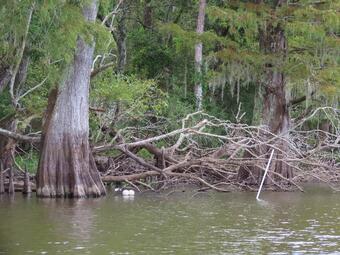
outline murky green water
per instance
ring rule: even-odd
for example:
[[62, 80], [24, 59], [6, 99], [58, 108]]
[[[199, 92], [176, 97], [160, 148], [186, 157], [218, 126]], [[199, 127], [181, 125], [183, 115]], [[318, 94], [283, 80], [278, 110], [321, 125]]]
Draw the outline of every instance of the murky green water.
[[266, 202], [256, 202], [254, 193], [219, 194], [213, 193], [206, 193], [193, 196], [190, 192], [172, 194], [168, 196], [151, 194], [138, 195], [133, 199], [124, 199], [123, 197], [110, 195], [103, 199], [87, 200], [58, 200], [26, 198], [17, 193], [13, 199], [6, 196], [0, 197], [0, 254], [136, 254], [340, 254], [340, 195], [319, 189], [303, 193], [264, 193], [262, 197]]

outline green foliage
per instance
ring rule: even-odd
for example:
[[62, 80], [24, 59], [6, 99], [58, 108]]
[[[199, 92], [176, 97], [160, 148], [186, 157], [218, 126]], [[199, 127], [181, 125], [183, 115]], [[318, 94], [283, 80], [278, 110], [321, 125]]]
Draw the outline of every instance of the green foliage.
[[170, 121], [168, 123], [166, 129], [171, 130], [178, 128], [181, 124], [179, 121], [186, 116], [186, 115], [195, 111], [194, 102], [194, 97], [192, 96], [189, 98], [185, 98], [183, 97], [183, 93], [178, 87], [178, 90], [170, 94], [167, 103], [168, 107], [163, 110], [162, 115], [167, 117]]
[[29, 173], [34, 174], [35, 174], [38, 168], [39, 158], [39, 154], [37, 151], [31, 150], [28, 152], [26, 152], [22, 154], [17, 154], [15, 158], [16, 163], [20, 166], [20, 168], [24, 170], [27, 169]]
[[7, 89], [4, 92], [0, 94], [0, 125], [2, 121], [2, 120], [10, 116], [16, 115], [15, 114], [15, 110], [11, 102], [11, 99]]
[[229, 7], [223, 8], [215, 6], [209, 6], [207, 9], [207, 13], [210, 21], [215, 28], [227, 28], [229, 37], [243, 46], [247, 45], [250, 47], [257, 47], [256, 42], [259, 26], [258, 19], [255, 13], [247, 11], [246, 7], [241, 5], [237, 10], [233, 9]]
[[302, 1], [300, 8], [295, 8], [291, 13], [292, 18], [286, 25], [286, 29], [288, 37], [289, 52], [290, 52], [285, 71], [289, 77], [291, 84], [301, 85], [307, 80], [324, 95], [330, 98], [335, 96], [339, 91], [339, 78], [340, 74], [339, 63], [339, 41], [336, 35], [340, 33], [339, 28], [340, 20], [339, 15], [336, 15], [336, 10], [340, 5], [334, 1], [326, 1], [319, 5], [311, 3], [307, 1]]
[[174, 37], [173, 40], [174, 47], [176, 51], [176, 52], [180, 52], [184, 49], [188, 50], [192, 49], [199, 39], [198, 35], [193, 31], [187, 31], [183, 29], [180, 25], [172, 23], [168, 23], [166, 24], [161, 24], [159, 25], [159, 29], [160, 33], [164, 36], [171, 35]]
[[[58, 60], [62, 60], [62, 63], [69, 63], [72, 59], [78, 36], [82, 35], [85, 39], [90, 40], [91, 31], [92, 25], [88, 25], [83, 16], [81, 8], [78, 4], [71, 1], [70, 2], [58, 1], [52, 1], [48, 4], [43, 4], [39, 10], [41, 13], [41, 19], [36, 20], [37, 24], [36, 26], [37, 30], [36, 33], [44, 36], [45, 42], [42, 50], [47, 58], [53, 61]], [[34, 17], [40, 17], [39, 13]]]
[[[29, 90], [42, 83], [46, 78], [46, 81], [38, 88], [34, 90], [26, 96], [21, 100], [22, 103], [25, 107], [26, 113], [39, 115], [41, 116], [46, 108], [48, 95], [49, 91], [55, 84], [54, 82], [58, 79], [58, 72], [47, 66], [41, 66], [41, 61], [32, 61], [30, 67], [28, 71], [27, 79], [25, 85], [25, 91]], [[54, 77], [53, 74], [57, 76], [57, 77]]]
[[[105, 109], [105, 113], [91, 113], [91, 134], [94, 142], [101, 141], [101, 127], [107, 124], [111, 129], [129, 127], [137, 128], [147, 124], [154, 124], [162, 117], [162, 130], [179, 128], [179, 120], [195, 110], [194, 85], [198, 80], [203, 83], [204, 99], [203, 107], [206, 112], [224, 119], [234, 120], [240, 102], [242, 112], [246, 112], [243, 121], [249, 123], [257, 116], [261, 114], [261, 108], [255, 106], [259, 89], [266, 82], [268, 66], [283, 73], [292, 98], [316, 90], [315, 96], [319, 103], [307, 101], [306, 105], [338, 105], [340, 89], [339, 48], [340, 21], [339, 12], [340, 6], [339, 1], [331, 0], [313, 2], [308, 0], [291, 1], [282, 7], [274, 8], [275, 1], [266, 1], [262, 4], [256, 4], [252, 1], [229, 1], [215, 0], [207, 1], [205, 28], [202, 36], [195, 33], [199, 0], [180, 0], [166, 1], [150, 0], [152, 27], [144, 25], [145, 1], [134, 1], [126, 0], [126, 16], [125, 23], [127, 34], [127, 63], [125, 75], [117, 75], [111, 68], [97, 75], [91, 82], [91, 106]], [[85, 21], [82, 14], [82, 8], [89, 0], [8, 1], [0, 0], [0, 75], [3, 68], [11, 67], [16, 62], [26, 26], [28, 11], [34, 1], [35, 6], [27, 40], [25, 55], [29, 57], [30, 63], [25, 84], [18, 90], [18, 94], [23, 94], [45, 80], [44, 84], [19, 100], [20, 111], [14, 110], [7, 88], [0, 95], [0, 119], [14, 115], [18, 118], [19, 129], [23, 130], [28, 126], [27, 121], [37, 117], [39, 122], [46, 107], [49, 90], [58, 84], [65, 67], [72, 61], [78, 36], [82, 37], [89, 43], [96, 42], [95, 55], [110, 56], [103, 62], [116, 61], [118, 51], [114, 37], [117, 33], [117, 25], [121, 18], [121, 9], [117, 13], [112, 32], [108, 30], [99, 19], [93, 24]], [[288, 42], [287, 54], [265, 53], [259, 47], [260, 31], [264, 31], [268, 25], [281, 26]], [[203, 44], [203, 67], [200, 77], [195, 72], [195, 62], [194, 58], [195, 46], [199, 41]], [[101, 19], [112, 11], [118, 0], [100, 0], [99, 5], [99, 15]], [[304, 109], [304, 105], [293, 110], [293, 116], [298, 116]], [[149, 158], [148, 152], [140, 151], [142, 157]], [[151, 135], [146, 130], [142, 135]], [[118, 115], [112, 113], [118, 108]], [[97, 60], [95, 67], [100, 64]]]
[[130, 42], [130, 47], [134, 49], [134, 53], [131, 59], [131, 65], [132, 71], [142, 77], [147, 78], [156, 77], [160, 75], [166, 71], [167, 68], [173, 64], [170, 50], [162, 43], [162, 39], [159, 34], [154, 34], [150, 32], [140, 28], [132, 30], [130, 34], [129, 32], [128, 38]]
[[1, 0], [0, 3], [0, 67], [10, 65], [16, 62], [17, 60], [16, 48], [20, 46], [22, 38], [26, 30], [27, 21], [28, 13], [32, 6], [32, 1], [11, 1]]
[[340, 91], [340, 72], [339, 67], [333, 67], [335, 68], [331, 68], [323, 69], [318, 72], [317, 79], [321, 86], [321, 91], [328, 95], [332, 96], [339, 95]]
[[147, 160], [148, 158], [149, 160], [154, 158], [154, 155], [150, 153], [150, 152], [143, 148], [144, 149], [139, 150], [137, 154], [139, 156]]
[[107, 53], [109, 52], [116, 48], [116, 46], [111, 34], [110, 33], [102, 24], [98, 22], [90, 25], [91, 30], [93, 35], [95, 39], [96, 52], [94, 53], [101, 54]]
[[164, 35], [169, 35], [173, 36], [174, 47], [177, 53], [192, 49], [193, 49], [196, 43], [202, 42], [207, 50], [218, 44], [225, 44], [226, 42], [225, 38], [220, 37], [213, 32], [207, 31], [200, 35], [193, 31], [187, 31], [182, 28], [177, 24], [171, 23], [159, 25], [160, 33]]
[[126, 114], [132, 114], [143, 115], [146, 111], [151, 110], [156, 114], [160, 113], [165, 106], [165, 100], [164, 102], [165, 94], [157, 88], [156, 83], [152, 80], [140, 80], [133, 76], [117, 75], [111, 72], [105, 72], [93, 81], [93, 88], [91, 91], [91, 97], [93, 101], [100, 102], [101, 105], [108, 106], [116, 102], [120, 102], [124, 108], [130, 109]]

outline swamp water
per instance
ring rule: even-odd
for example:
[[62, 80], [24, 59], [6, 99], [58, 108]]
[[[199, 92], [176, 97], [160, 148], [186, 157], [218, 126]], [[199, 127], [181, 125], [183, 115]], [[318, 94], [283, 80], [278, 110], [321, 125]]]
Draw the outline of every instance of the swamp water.
[[255, 200], [256, 193], [208, 193], [176, 192], [169, 194], [137, 194], [133, 199], [110, 194], [106, 198], [97, 199], [71, 200], [57, 199], [38, 199], [33, 195], [29, 198], [25, 198], [18, 192], [13, 198], [6, 195], [0, 196], [0, 254], [18, 255], [23, 254], [186, 254], [340, 254], [340, 194], [323, 189], [314, 188], [303, 193], [275, 193], [265, 192], [261, 194], [262, 201]]

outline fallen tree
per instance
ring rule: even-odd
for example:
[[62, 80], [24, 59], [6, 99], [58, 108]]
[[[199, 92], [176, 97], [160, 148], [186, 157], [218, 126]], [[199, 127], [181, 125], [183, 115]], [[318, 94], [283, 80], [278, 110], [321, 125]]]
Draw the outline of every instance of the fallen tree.
[[[289, 135], [276, 135], [270, 132], [266, 126], [253, 126], [221, 120], [202, 112], [198, 112], [187, 115], [182, 121], [180, 128], [162, 134], [136, 138], [134, 128], [130, 127], [117, 131], [111, 142], [91, 147], [93, 152], [98, 157], [105, 155], [110, 155], [109, 150], [114, 150], [120, 152], [116, 157], [104, 156], [108, 160], [101, 174], [103, 183], [125, 182], [141, 190], [143, 188], [154, 190], [161, 189], [180, 183], [198, 184], [206, 189], [211, 189], [225, 192], [239, 189], [256, 190], [258, 186], [257, 178], [254, 169], [262, 175], [269, 157], [269, 153], [272, 149], [281, 156], [272, 158], [274, 163], [283, 163], [292, 168], [294, 174], [290, 179], [271, 169], [269, 170], [267, 188], [278, 190], [304, 189], [299, 184], [304, 181], [314, 181], [326, 183], [336, 190], [336, 185], [340, 180], [340, 115], [339, 110], [328, 107], [315, 109], [310, 115], [298, 119], [289, 131]], [[306, 122], [322, 113], [327, 117], [332, 127], [332, 133], [320, 129], [306, 130], [303, 127]], [[247, 170], [249, 175], [246, 180], [239, 181], [238, 177], [240, 169]], [[11, 137], [31, 142], [31, 136], [11, 134]], [[283, 142], [287, 144], [287, 150], [282, 151], [279, 145]], [[149, 157], [142, 156], [142, 151], [147, 152]], [[35, 136], [34, 143], [39, 139]]]
[[[339, 110], [327, 107], [317, 109], [294, 125], [289, 131], [289, 137], [285, 134], [277, 135], [270, 132], [266, 126], [252, 126], [221, 120], [201, 112], [190, 114], [182, 120], [182, 127], [167, 133], [143, 139], [131, 138], [131, 133], [124, 130], [119, 131], [110, 144], [94, 147], [93, 152], [98, 153], [112, 149], [119, 150], [126, 157], [119, 156], [111, 160], [111, 164], [102, 178], [104, 182], [111, 182], [126, 181], [130, 184], [140, 184], [144, 180], [150, 177], [156, 178], [153, 182], [171, 183], [187, 181], [197, 183], [212, 189], [220, 191], [228, 191], [238, 188], [256, 189], [258, 181], [254, 173], [254, 168], [262, 176], [270, 152], [273, 148], [281, 157], [274, 157], [273, 165], [288, 165], [295, 173], [289, 179], [273, 169], [269, 171], [267, 187], [278, 190], [289, 190], [295, 188], [302, 190], [299, 184], [303, 181], [317, 181], [326, 183], [337, 189], [332, 184], [340, 181], [340, 167], [339, 160], [334, 155], [340, 151], [339, 120]], [[326, 114], [332, 122], [333, 129], [332, 133], [318, 129], [312, 130], [303, 130], [303, 124], [321, 112]], [[153, 155], [153, 159], [147, 161], [137, 154], [143, 149]], [[247, 170], [249, 175], [246, 180], [239, 181], [237, 177], [240, 169]], [[128, 158], [132, 159], [137, 165], [130, 169], [126, 165], [119, 167]], [[287, 150], [283, 151], [280, 145], [285, 142]], [[156, 146], [160, 143], [164, 144], [162, 148]], [[117, 139], [121, 143], [114, 143]]]

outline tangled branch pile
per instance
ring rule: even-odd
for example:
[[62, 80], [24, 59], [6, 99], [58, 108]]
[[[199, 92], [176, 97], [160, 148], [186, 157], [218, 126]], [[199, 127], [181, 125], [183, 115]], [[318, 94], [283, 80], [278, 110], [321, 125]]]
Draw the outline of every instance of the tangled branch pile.
[[[93, 150], [97, 155], [101, 152], [111, 149], [119, 150], [121, 154], [108, 160], [105, 166], [105, 172], [102, 173], [104, 182], [127, 182], [139, 189], [143, 186], [148, 189], [161, 189], [177, 183], [190, 183], [199, 184], [206, 188], [225, 192], [237, 189], [256, 189], [264, 171], [270, 153], [273, 148], [276, 154], [271, 165], [267, 181], [267, 188], [279, 190], [302, 189], [298, 184], [304, 181], [318, 181], [326, 183], [336, 190], [335, 186], [340, 180], [340, 114], [339, 110], [328, 107], [315, 109], [308, 117], [303, 118], [297, 123], [293, 123], [289, 132], [277, 135], [272, 133], [264, 126], [253, 126], [221, 120], [201, 112], [189, 114], [183, 119], [181, 128], [167, 133], [143, 139], [139, 139], [132, 136], [131, 129], [127, 128], [119, 131], [110, 144], [95, 147]], [[311, 130], [304, 127], [306, 123], [320, 113], [325, 114], [331, 125], [331, 132], [318, 129]], [[283, 174], [279, 169], [284, 165], [290, 169], [290, 174]], [[141, 157], [142, 151], [146, 151], [153, 157]]]

